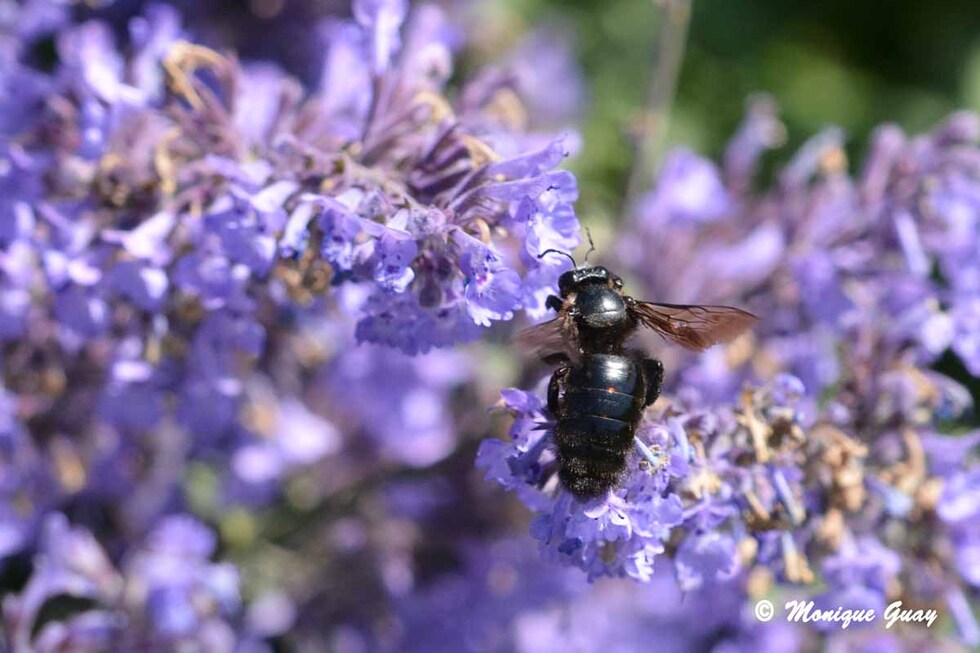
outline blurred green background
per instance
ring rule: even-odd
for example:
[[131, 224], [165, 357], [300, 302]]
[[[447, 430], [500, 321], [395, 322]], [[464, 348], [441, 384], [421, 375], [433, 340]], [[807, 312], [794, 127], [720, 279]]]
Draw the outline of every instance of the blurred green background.
[[[869, 133], [879, 122], [894, 121], [910, 132], [925, 130], [950, 111], [960, 108], [980, 109], [980, 3], [975, 0], [819, 0], [695, 0], [667, 142], [685, 144], [704, 154], [717, 157], [741, 118], [746, 96], [759, 91], [771, 93], [780, 105], [788, 136], [787, 146], [774, 156], [784, 160], [795, 145], [827, 124], [836, 124], [846, 129], [850, 158], [859, 162]], [[578, 55], [592, 91], [583, 130], [584, 150], [573, 164], [581, 179], [583, 214], [599, 218], [619, 212], [632, 160], [629, 131], [645, 99], [656, 54], [660, 11], [655, 0], [508, 0], [483, 3], [479, 10], [493, 13], [494, 22], [519, 28], [551, 22], [574, 34]]]

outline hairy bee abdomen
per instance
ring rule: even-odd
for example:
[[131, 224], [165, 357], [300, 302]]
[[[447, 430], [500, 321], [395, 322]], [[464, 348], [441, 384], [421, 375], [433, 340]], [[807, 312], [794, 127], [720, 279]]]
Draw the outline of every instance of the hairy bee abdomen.
[[575, 495], [584, 498], [600, 495], [617, 484], [625, 468], [636, 426], [642, 414], [646, 389], [643, 374], [637, 362], [626, 356], [602, 354], [584, 357], [580, 364], [572, 368], [565, 383], [565, 390], [560, 402], [556, 435], [560, 464], [559, 477], [564, 486]]

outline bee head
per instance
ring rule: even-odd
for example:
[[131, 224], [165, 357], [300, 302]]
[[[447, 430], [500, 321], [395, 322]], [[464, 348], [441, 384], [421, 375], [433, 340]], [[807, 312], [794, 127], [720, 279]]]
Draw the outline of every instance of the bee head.
[[625, 298], [621, 291], [622, 283], [619, 277], [610, 274], [607, 268], [598, 266], [573, 269], [563, 274], [558, 281], [562, 297], [567, 300], [574, 294], [574, 305], [576, 309], [576, 318], [581, 328], [608, 330], [620, 330], [627, 326], [630, 319]]
[[610, 277], [608, 269], [602, 266], [591, 266], [589, 267], [575, 268], [565, 272], [559, 277], [559, 290], [562, 298], [566, 298], [571, 292], [577, 292], [583, 287], [590, 285], [608, 285]]
[[588, 286], [598, 285], [608, 287], [620, 292], [622, 288], [622, 281], [618, 276], [610, 274], [607, 268], [600, 266], [588, 266], [588, 256], [596, 250], [589, 231], [586, 227], [590, 248], [586, 255], [583, 267], [579, 267], [574, 258], [570, 254], [552, 249], [546, 250], [537, 256], [540, 258], [549, 253], [555, 253], [567, 257], [573, 264], [574, 268], [565, 272], [559, 277], [559, 289], [560, 295], [564, 299], [574, 292], [578, 292]]

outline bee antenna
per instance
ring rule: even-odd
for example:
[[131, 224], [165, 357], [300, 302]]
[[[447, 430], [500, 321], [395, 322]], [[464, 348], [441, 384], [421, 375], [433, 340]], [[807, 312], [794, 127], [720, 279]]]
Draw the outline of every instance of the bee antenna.
[[585, 226], [585, 229], [590, 246], [590, 248], [586, 254], [584, 260], [583, 265], [587, 264], [589, 256], [592, 253], [596, 250], [589, 228]]
[[555, 249], [547, 249], [539, 254], [537, 258], [542, 258], [546, 255], [550, 253], [554, 253], [559, 255], [564, 256], [572, 262], [573, 266], [577, 268], [578, 266], [575, 260], [569, 253], [565, 252]]

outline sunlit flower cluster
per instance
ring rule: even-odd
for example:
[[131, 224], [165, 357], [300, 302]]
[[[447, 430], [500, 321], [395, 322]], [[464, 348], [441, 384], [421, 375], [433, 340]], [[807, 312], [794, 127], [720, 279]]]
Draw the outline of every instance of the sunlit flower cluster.
[[[542, 366], [519, 358], [511, 325], [541, 321], [567, 258], [581, 243], [577, 180], [564, 164], [580, 148], [574, 125], [590, 98], [562, 28], [534, 29], [508, 43], [487, 42], [516, 30], [479, 13], [481, 3], [363, 0], [307, 3], [0, 0], [0, 649], [13, 651], [425, 651], [711, 650], [959, 650], [980, 647], [977, 600], [980, 589], [980, 434], [967, 380], [980, 377], [980, 118], [960, 112], [919, 137], [888, 124], [875, 131], [860, 166], [849, 164], [842, 131], [828, 128], [788, 155], [778, 150], [787, 137], [773, 99], [753, 97], [719, 164], [685, 147], [672, 150], [614, 227], [594, 221], [598, 260], [623, 277], [629, 295], [654, 301], [739, 306], [760, 317], [750, 333], [701, 354], [639, 340], [666, 368], [664, 392], [642, 415], [622, 481], [609, 493], [584, 502], [562, 488]], [[750, 607], [761, 598], [812, 601], [818, 609], [882, 610], [894, 601], [940, 613], [938, 626], [832, 626], [755, 620]]]
[[685, 303], [731, 303], [755, 312], [761, 320], [748, 336], [695, 358], [667, 348], [662, 351], [673, 392], [648, 411], [638, 430], [631, 469], [619, 490], [591, 502], [580, 503], [554, 482], [553, 420], [537, 394], [505, 392], [504, 405], [515, 417], [509, 442], [485, 441], [477, 463], [539, 515], [530, 525], [547, 558], [582, 568], [590, 578], [609, 574], [653, 582], [657, 558], [670, 558], [677, 585], [686, 591], [726, 581], [729, 589], [755, 599], [773, 592], [787, 597], [822, 580], [826, 587], [810, 594], [818, 608], [883, 609], [893, 601], [929, 606], [950, 617], [963, 643], [977, 645], [980, 633], [966, 597], [976, 590], [976, 515], [977, 433], [946, 432], [973, 407], [968, 390], [931, 367], [944, 356], [954, 355], [974, 375], [976, 326], [971, 317], [980, 235], [972, 206], [980, 178], [980, 122], [974, 114], [955, 114], [929, 134], [909, 139], [891, 125], [877, 130], [859, 175], [849, 173], [841, 132], [833, 128], [811, 139], [777, 172], [771, 189], [756, 191], [760, 156], [780, 143], [782, 129], [770, 99], [756, 98], [720, 166], [683, 148], [668, 155], [651, 191], [638, 200], [616, 247], [633, 295]]

